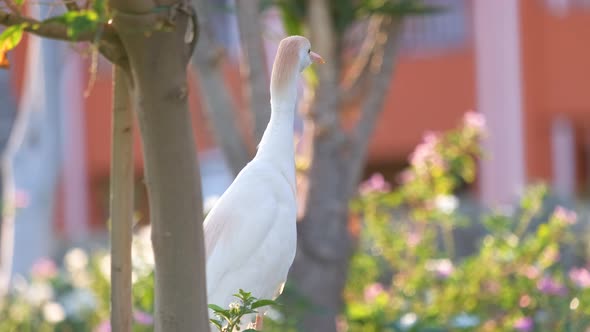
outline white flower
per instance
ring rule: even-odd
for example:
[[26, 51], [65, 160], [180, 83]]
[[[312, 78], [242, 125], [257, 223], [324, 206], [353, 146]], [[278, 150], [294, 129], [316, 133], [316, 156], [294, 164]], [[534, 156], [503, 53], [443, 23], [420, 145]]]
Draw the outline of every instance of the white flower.
[[30, 285], [26, 292], [26, 297], [29, 303], [35, 306], [39, 306], [43, 303], [52, 299], [54, 295], [53, 290], [49, 284], [45, 282], [38, 282]]
[[450, 214], [452, 213], [457, 209], [459, 202], [456, 196], [452, 195], [438, 195], [435, 199], [434, 203], [437, 209], [446, 214]]
[[241, 306], [240, 304], [236, 302], [233, 302], [229, 304], [229, 309], [232, 310], [239, 310]]
[[400, 323], [402, 330], [407, 330], [411, 328], [416, 322], [417, 320], [417, 316], [415, 313], [411, 312], [403, 315], [400, 319]]
[[64, 257], [64, 261], [66, 268], [70, 271], [78, 271], [83, 269], [87, 267], [88, 261], [88, 257], [86, 253], [82, 249], [78, 248], [74, 248], [69, 250]]
[[453, 262], [446, 258], [444, 259], [431, 259], [426, 262], [426, 270], [430, 271], [435, 273], [437, 277], [444, 279], [448, 278], [452, 274], [454, 270]]
[[63, 308], [59, 303], [55, 302], [47, 302], [43, 307], [43, 315], [45, 320], [51, 323], [57, 323], [63, 321], [65, 318], [65, 312]]

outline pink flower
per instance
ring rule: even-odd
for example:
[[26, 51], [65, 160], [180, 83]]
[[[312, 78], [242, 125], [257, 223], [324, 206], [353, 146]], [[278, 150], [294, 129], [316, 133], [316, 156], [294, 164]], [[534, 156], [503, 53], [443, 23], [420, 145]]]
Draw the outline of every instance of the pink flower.
[[587, 269], [583, 268], [572, 268], [569, 272], [569, 277], [571, 281], [579, 287], [582, 288], [590, 288], [590, 273]]
[[522, 295], [519, 300], [519, 306], [523, 308], [528, 307], [531, 303], [531, 298], [529, 295], [525, 294], [526, 295]]
[[448, 259], [435, 259], [429, 260], [426, 264], [426, 269], [431, 272], [434, 272], [439, 279], [445, 279], [449, 277], [453, 273], [454, 269], [453, 263]]
[[561, 206], [557, 206], [554, 211], [553, 216], [569, 225], [574, 225], [577, 221], [577, 215], [575, 211], [569, 210]]
[[430, 131], [426, 131], [423, 136], [423, 142], [431, 146], [434, 146], [438, 144], [440, 140], [440, 134], [436, 132]]
[[399, 183], [404, 184], [411, 182], [415, 178], [414, 173], [409, 169], [407, 169], [403, 171], [398, 175], [397, 180]]
[[531, 279], [535, 279], [539, 277], [540, 275], [540, 270], [535, 266], [526, 266], [522, 271], [522, 272], [527, 278]]
[[133, 315], [134, 320], [139, 324], [142, 325], [151, 325], [155, 322], [153, 316], [145, 312], [138, 310], [134, 310]]
[[566, 288], [560, 283], [554, 279], [548, 276], [546, 276], [537, 282], [537, 286], [538, 290], [545, 294], [562, 296], [566, 294]]
[[412, 166], [420, 168], [426, 166], [426, 164], [430, 163], [438, 165], [442, 165], [443, 161], [442, 159], [436, 150], [436, 146], [437, 146], [440, 140], [440, 135], [436, 133], [432, 132], [428, 132], [424, 135], [422, 143], [418, 145], [410, 156], [409, 160]]
[[31, 276], [35, 278], [47, 279], [55, 277], [58, 273], [58, 269], [54, 261], [48, 258], [41, 258], [35, 262], [31, 268]]
[[416, 247], [420, 243], [422, 239], [422, 235], [420, 233], [413, 231], [408, 234], [407, 241], [408, 246], [412, 248]]
[[391, 188], [390, 184], [386, 181], [382, 175], [378, 173], [374, 174], [367, 180], [361, 184], [359, 190], [361, 194], [365, 195], [374, 192], [382, 192], [380, 193], [388, 192]]
[[104, 321], [103, 321], [95, 328], [94, 332], [111, 332], [110, 320], [106, 320]]
[[465, 127], [471, 128], [478, 132], [482, 132], [482, 133], [486, 131], [486, 121], [484, 116], [480, 113], [474, 112], [475, 111], [470, 111], [466, 113], [465, 113], [463, 118], [463, 122]]
[[534, 324], [533, 319], [530, 317], [522, 317], [515, 321], [515, 322], [513, 326], [517, 331], [524, 332], [529, 332], [533, 330]]
[[385, 290], [382, 284], [380, 283], [374, 283], [367, 286], [364, 291], [364, 298], [366, 302], [373, 302], [377, 297], [378, 296], [384, 292]]

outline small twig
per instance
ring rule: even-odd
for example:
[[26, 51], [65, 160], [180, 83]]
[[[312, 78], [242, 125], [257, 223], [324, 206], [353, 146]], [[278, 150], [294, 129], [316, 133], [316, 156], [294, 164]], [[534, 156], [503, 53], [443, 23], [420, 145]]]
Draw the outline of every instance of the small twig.
[[354, 104], [363, 97], [366, 93], [367, 84], [371, 73], [371, 65], [374, 61], [374, 57], [379, 53], [379, 42], [377, 38], [382, 27], [384, 21], [382, 16], [372, 16], [369, 21], [367, 28], [366, 35], [371, 37], [366, 38], [361, 46], [359, 51], [343, 80], [340, 89], [339, 88], [343, 104]]
[[360, 78], [363, 74], [369, 63], [376, 43], [376, 36], [384, 19], [380, 16], [372, 16], [369, 20], [366, 35], [371, 37], [365, 39], [362, 44], [358, 53], [350, 67], [349, 71], [343, 80], [342, 86], [345, 89], [351, 88]]
[[96, 81], [96, 76], [98, 63], [98, 59], [100, 40], [102, 34], [104, 30], [100, 26], [95, 38], [90, 47], [91, 53], [91, 65], [89, 69], [90, 73], [88, 85], [84, 93], [85, 98], [89, 97], [91, 91]]
[[361, 108], [360, 118], [353, 129], [353, 134], [355, 141], [351, 149], [352, 158], [355, 162], [350, 164], [348, 170], [349, 176], [354, 179], [350, 182], [351, 186], [347, 190], [351, 198], [359, 182], [367, 152], [367, 147], [372, 132], [376, 124], [378, 115], [381, 113], [387, 92], [395, 67], [397, 53], [397, 48], [399, 41], [402, 19], [394, 19], [390, 22], [384, 22], [376, 38], [378, 44], [369, 69], [371, 71], [370, 80], [370, 88]]

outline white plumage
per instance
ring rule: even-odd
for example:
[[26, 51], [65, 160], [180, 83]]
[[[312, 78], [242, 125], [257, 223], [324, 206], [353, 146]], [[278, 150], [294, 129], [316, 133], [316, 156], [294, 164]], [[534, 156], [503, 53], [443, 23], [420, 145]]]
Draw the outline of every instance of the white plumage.
[[280, 294], [296, 252], [296, 199], [293, 125], [297, 91], [297, 82], [300, 72], [313, 62], [323, 62], [320, 56], [311, 51], [309, 41], [302, 36], [290, 36], [281, 41], [273, 67], [271, 82], [271, 118], [260, 144], [256, 156], [244, 168], [211, 210], [204, 222], [205, 240], [207, 259], [207, 288], [208, 302], [227, 308], [230, 303], [237, 300], [232, 296], [240, 289], [250, 292], [257, 298], [274, 299]]

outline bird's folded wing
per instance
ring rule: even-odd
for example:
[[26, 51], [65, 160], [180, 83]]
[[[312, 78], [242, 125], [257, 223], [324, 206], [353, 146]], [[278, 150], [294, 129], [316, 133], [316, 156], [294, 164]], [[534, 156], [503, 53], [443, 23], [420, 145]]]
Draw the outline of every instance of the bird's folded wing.
[[207, 257], [207, 270], [208, 288], [212, 289], [215, 282], [221, 279], [228, 271], [237, 269], [241, 264], [245, 264], [248, 258], [264, 239], [270, 227], [277, 216], [280, 207], [276, 195], [268, 184], [249, 179], [229, 188], [209, 214], [204, 222], [205, 241]]

